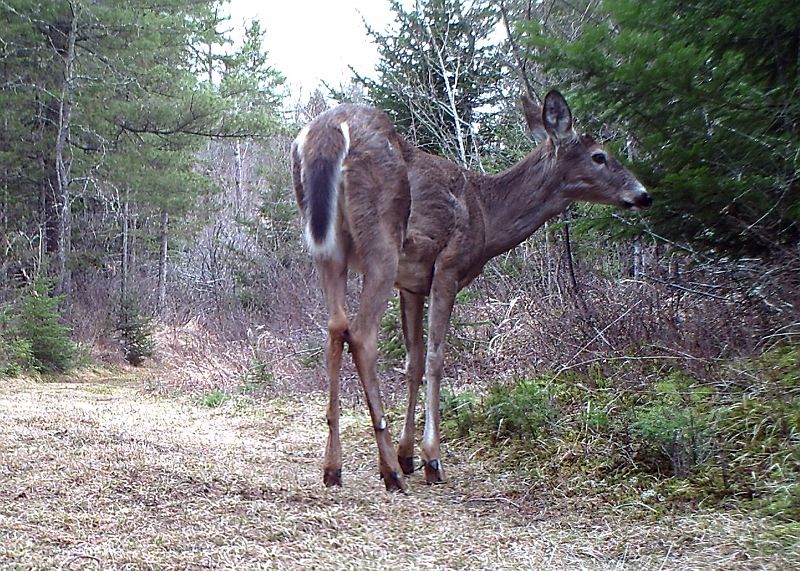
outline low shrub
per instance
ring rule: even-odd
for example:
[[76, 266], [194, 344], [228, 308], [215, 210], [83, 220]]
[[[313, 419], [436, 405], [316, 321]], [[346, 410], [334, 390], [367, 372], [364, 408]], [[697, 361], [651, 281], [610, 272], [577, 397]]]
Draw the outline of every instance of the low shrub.
[[13, 377], [21, 375], [23, 372], [32, 368], [34, 363], [34, 359], [31, 342], [27, 339], [15, 337], [7, 339], [0, 335], [0, 376]]
[[701, 385], [692, 379], [673, 372], [666, 380], [656, 383], [651, 393], [645, 395], [647, 402], [633, 410], [630, 428], [636, 440], [643, 446], [645, 452], [638, 455], [656, 460], [655, 466], [659, 465], [658, 460], [663, 459], [668, 460], [672, 475], [683, 478], [688, 476], [693, 468], [705, 459], [712, 445], [709, 439], [709, 425], [712, 416], [708, 413], [712, 396], [710, 388]]
[[504, 438], [520, 438], [525, 439], [538, 437], [554, 412], [550, 404], [550, 397], [547, 389], [544, 384], [538, 381], [523, 379], [516, 379], [509, 385], [495, 385], [490, 390], [484, 406], [484, 422], [487, 428], [496, 440]]
[[[710, 385], [663, 363], [659, 381], [645, 388], [618, 381], [622, 376], [598, 377], [596, 372], [544, 375], [534, 379], [517, 378], [493, 386], [485, 393], [444, 394], [442, 430], [445, 438], [468, 438], [483, 450], [495, 450], [503, 460], [532, 473], [531, 486], [554, 486], [577, 493], [615, 490], [621, 495], [637, 493], [637, 500], [674, 505], [681, 503], [743, 502], [787, 521], [800, 521], [800, 381], [797, 368], [800, 346], [775, 347], [750, 362], [717, 362], [716, 378], [723, 377], [727, 369], [731, 376], [727, 382]], [[503, 440], [502, 451], [494, 445], [499, 440]]]
[[442, 428], [443, 432], [451, 437], [462, 438], [469, 436], [473, 429], [478, 419], [478, 413], [480, 405], [479, 397], [474, 393], [468, 392], [458, 393], [454, 393], [447, 391], [443, 391], [441, 396], [442, 416]]
[[127, 296], [121, 301], [116, 327], [117, 334], [123, 349], [125, 360], [133, 366], [140, 366], [147, 357], [151, 357], [154, 353], [155, 347], [153, 336], [152, 319], [143, 313], [137, 300], [132, 296]]
[[44, 279], [37, 279], [26, 288], [23, 294], [4, 317], [7, 327], [3, 333], [2, 340], [6, 360], [3, 369], [9, 374], [19, 374], [25, 370], [35, 370], [39, 372], [64, 372], [74, 366], [78, 355], [78, 347], [69, 337], [70, 328], [62, 324], [59, 309], [63, 296], [51, 296], [52, 284]]
[[405, 357], [405, 346], [402, 332], [400, 312], [400, 306], [399, 297], [395, 296], [390, 299], [380, 323], [378, 344], [379, 358], [384, 368], [394, 367], [400, 365]]
[[274, 387], [275, 381], [270, 362], [260, 357], [256, 357], [252, 361], [247, 369], [243, 382], [239, 389], [241, 393], [248, 395], [256, 395]]
[[211, 408], [217, 408], [221, 406], [230, 399], [230, 396], [225, 392], [219, 389], [214, 389], [199, 398], [199, 403], [204, 406]]

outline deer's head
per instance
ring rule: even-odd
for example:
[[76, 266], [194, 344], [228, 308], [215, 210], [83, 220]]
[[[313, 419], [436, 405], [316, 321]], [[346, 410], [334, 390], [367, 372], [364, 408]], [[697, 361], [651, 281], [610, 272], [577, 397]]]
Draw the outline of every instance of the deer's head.
[[566, 199], [576, 201], [586, 201], [612, 205], [635, 210], [649, 207], [653, 200], [642, 184], [632, 174], [600, 144], [587, 134], [577, 135], [573, 128], [572, 115], [565, 98], [557, 91], [551, 91], [547, 95], [541, 108], [524, 95], [522, 101], [526, 121], [537, 143], [551, 145], [555, 156], [554, 169], [560, 171], [561, 182], [560, 189]]

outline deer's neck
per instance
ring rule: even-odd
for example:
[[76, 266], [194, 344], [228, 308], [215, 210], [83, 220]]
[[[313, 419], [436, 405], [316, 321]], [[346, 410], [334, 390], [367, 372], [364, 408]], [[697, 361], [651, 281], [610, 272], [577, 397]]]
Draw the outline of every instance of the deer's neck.
[[487, 260], [516, 246], [527, 238], [546, 221], [565, 210], [571, 202], [560, 191], [561, 178], [552, 149], [545, 145], [536, 149], [522, 161], [498, 175], [483, 177], [479, 183], [479, 193], [485, 219], [486, 237], [485, 255]]

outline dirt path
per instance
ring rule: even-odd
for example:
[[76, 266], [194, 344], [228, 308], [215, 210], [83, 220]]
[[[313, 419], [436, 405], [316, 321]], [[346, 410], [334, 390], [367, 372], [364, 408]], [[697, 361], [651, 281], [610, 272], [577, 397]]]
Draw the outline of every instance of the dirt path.
[[319, 398], [206, 408], [182, 399], [148, 397], [138, 386], [106, 379], [89, 383], [50, 384], [0, 380], [0, 568], [71, 569], [193, 569], [198, 568], [267, 569], [787, 569], [793, 564], [780, 556], [754, 553], [749, 542], [763, 531], [767, 523], [727, 514], [634, 519], [608, 506], [592, 510], [549, 509], [547, 503], [526, 505], [504, 499], [502, 485], [509, 475], [489, 473], [476, 459], [449, 458], [450, 484], [428, 488], [417, 474], [409, 480], [409, 495], [386, 494], [377, 476], [365, 416], [344, 414], [345, 487], [328, 491], [321, 485], [319, 465], [324, 443], [323, 401]]

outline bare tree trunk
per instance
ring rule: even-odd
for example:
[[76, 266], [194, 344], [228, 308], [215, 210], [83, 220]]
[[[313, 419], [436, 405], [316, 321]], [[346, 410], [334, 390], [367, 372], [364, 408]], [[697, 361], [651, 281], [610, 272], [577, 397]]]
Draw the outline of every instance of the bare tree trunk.
[[128, 294], [129, 255], [129, 191], [126, 187], [123, 205], [122, 222], [122, 249], [121, 272], [121, 280], [120, 289], [122, 303], [124, 304]]
[[674, 254], [673, 249], [668, 246], [666, 254], [668, 258], [668, 281], [672, 284], [678, 284], [681, 280], [680, 258]]
[[[518, 73], [525, 86], [527, 95], [533, 100], [541, 104], [541, 100], [534, 90], [527, 72], [527, 59], [521, 55], [522, 51], [519, 48], [512, 32], [508, 13], [504, 1], [502, 0], [499, 3], [502, 21], [506, 32], [506, 36], [512, 51]], [[528, 6], [527, 20], [530, 20], [530, 6]]]
[[[638, 278], [643, 274], [643, 256], [641, 240], [637, 237], [632, 240], [631, 249], [631, 277]], [[628, 160], [632, 162], [636, 156], [634, 139], [629, 134], [626, 138], [626, 153]]]
[[452, 85], [448, 79], [449, 74], [442, 53], [443, 48], [437, 43], [430, 25], [426, 25], [426, 29], [429, 35], [431, 43], [435, 48], [438, 64], [444, 81], [449, 104], [454, 126], [460, 161], [463, 166], [467, 166], [466, 146], [464, 140], [461, 123], [455, 99], [455, 89], [457, 85], [459, 74], [457, 68], [453, 73], [454, 79]]
[[[579, 289], [574, 270], [574, 262], [572, 253], [570, 232], [569, 229], [569, 225], [565, 223], [563, 227], [563, 236], [565, 248], [564, 256], [569, 274], [571, 287], [574, 293], [578, 293]], [[567, 212], [562, 215], [562, 221], [567, 222], [571, 218]]]
[[234, 211], [237, 216], [240, 212], [243, 194], [242, 183], [243, 185], [243, 165], [241, 147], [241, 142], [237, 139], [235, 143], [234, 151], [235, 165], [235, 173], [234, 177], [235, 187], [235, 207]]
[[67, 146], [70, 129], [75, 83], [75, 47], [77, 32], [77, 15], [74, 4], [70, 3], [71, 19], [63, 55], [64, 64], [61, 94], [58, 102], [57, 133], [55, 145], [56, 199], [56, 231], [57, 243], [55, 260], [56, 294], [69, 294], [71, 290], [71, 278], [67, 263], [71, 244], [71, 210], [69, 186], [71, 181], [71, 158], [68, 153]]
[[[32, 278], [37, 278], [44, 274], [48, 271], [45, 266], [46, 262], [48, 233], [48, 223], [47, 184], [43, 179], [40, 183], [39, 194], [39, 214], [38, 227], [39, 241], [35, 268]], [[45, 169], [44, 162], [42, 159], [40, 165], [43, 173]]]
[[553, 293], [554, 285], [556, 270], [556, 265], [553, 253], [554, 248], [553, 244], [554, 238], [552, 228], [550, 222], [545, 222], [544, 226], [545, 248], [545, 255], [546, 273], [548, 293]]
[[[6, 292], [9, 288], [9, 266], [11, 250], [11, 242], [7, 237], [1, 245], [2, 249], [2, 253], [0, 253], [0, 301], [4, 302], [6, 297]], [[9, 195], [8, 184], [4, 182], [2, 190], [2, 203], [0, 203], [0, 213], [2, 220], [0, 223], [2, 226], [2, 236], [8, 237], [8, 219]], [[8, 173], [8, 167], [5, 167], [3, 181], [9, 180]]]
[[633, 278], [640, 278], [643, 274], [643, 255], [641, 241], [638, 237], [632, 240], [631, 251], [632, 260], [631, 267], [631, 274]]
[[168, 254], [168, 228], [169, 218], [167, 210], [163, 208], [161, 212], [160, 229], [160, 252], [158, 270], [158, 285], [157, 308], [158, 313], [161, 314], [164, 310], [166, 302], [167, 252]]
[[135, 279], [137, 267], [137, 217], [137, 211], [134, 204], [129, 201], [128, 225], [128, 291], [130, 291], [130, 287], [132, 280], [135, 284]]

